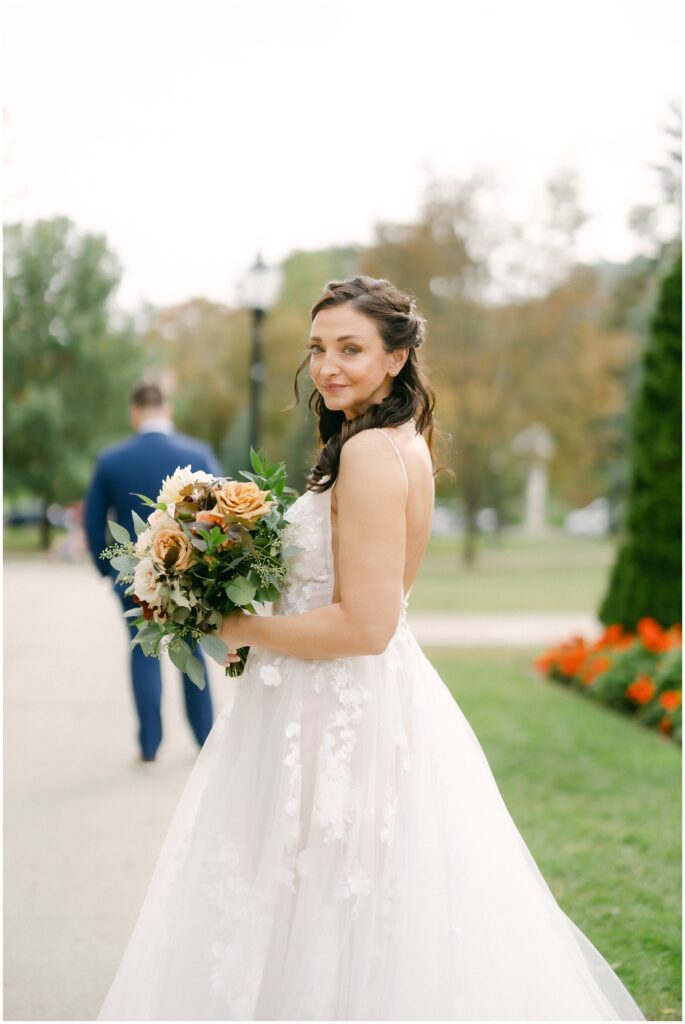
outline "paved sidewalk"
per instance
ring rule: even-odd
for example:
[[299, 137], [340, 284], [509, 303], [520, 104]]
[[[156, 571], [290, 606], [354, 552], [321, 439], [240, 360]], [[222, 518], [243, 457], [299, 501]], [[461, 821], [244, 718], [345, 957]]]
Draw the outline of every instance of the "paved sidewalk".
[[414, 635], [421, 645], [439, 647], [469, 646], [488, 647], [544, 647], [567, 639], [574, 634], [579, 634], [592, 641], [602, 633], [603, 626], [594, 616], [582, 613], [519, 612], [490, 614], [476, 613], [412, 613], [410, 608], [408, 616]]
[[[135, 722], [127, 670], [127, 639], [118, 601], [107, 582], [99, 579], [89, 565], [11, 559], [5, 565], [5, 989], [4, 1020], [94, 1020], [130, 933], [172, 813], [196, 756], [195, 742], [183, 712], [180, 677], [170, 664], [164, 665], [163, 715], [165, 734], [157, 765], [135, 766]], [[577, 631], [592, 632], [592, 621], [583, 616], [409, 615], [418, 642], [428, 645], [542, 645]], [[233, 682], [212, 664], [212, 688], [216, 712], [231, 699]]]
[[[30, 559], [5, 563], [5, 773], [4, 777], [5, 921], [4, 1020], [94, 1020], [130, 932], [170, 818], [198, 750], [184, 713], [180, 677], [171, 664], [164, 665], [163, 715], [164, 737], [156, 765], [136, 765], [136, 724], [127, 670], [128, 641], [118, 602], [108, 582], [100, 579], [88, 565], [71, 565]], [[211, 681], [216, 712], [231, 695], [232, 682], [213, 664]]]

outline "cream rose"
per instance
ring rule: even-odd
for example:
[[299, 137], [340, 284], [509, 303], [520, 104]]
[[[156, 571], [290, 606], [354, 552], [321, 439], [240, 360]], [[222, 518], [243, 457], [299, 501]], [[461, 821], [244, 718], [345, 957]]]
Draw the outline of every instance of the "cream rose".
[[257, 520], [271, 511], [271, 506], [265, 499], [269, 492], [260, 490], [254, 482], [228, 481], [213, 489], [216, 501], [215, 511], [225, 514], [233, 514], [249, 520]]
[[137, 556], [142, 559], [149, 553], [153, 532], [151, 529], [146, 529], [138, 535], [135, 545], [135, 551]]
[[160, 509], [156, 509], [149, 515], [147, 520], [151, 527], [153, 527], [161, 524], [168, 520], [173, 519], [175, 512], [175, 503], [167, 503], [167, 507], [166, 512]]
[[176, 523], [172, 521], [172, 525], [159, 525], [153, 531], [150, 547], [150, 555], [155, 564], [161, 569], [165, 569], [165, 558], [173, 548], [178, 548], [178, 557], [170, 569], [176, 572], [182, 572], [188, 568], [195, 559], [195, 550], [188, 538]]
[[160, 603], [159, 588], [159, 583], [155, 575], [154, 565], [150, 557], [146, 557], [141, 560], [135, 570], [133, 583], [134, 585], [134, 593], [140, 600], [145, 602], [149, 605], [157, 605]]

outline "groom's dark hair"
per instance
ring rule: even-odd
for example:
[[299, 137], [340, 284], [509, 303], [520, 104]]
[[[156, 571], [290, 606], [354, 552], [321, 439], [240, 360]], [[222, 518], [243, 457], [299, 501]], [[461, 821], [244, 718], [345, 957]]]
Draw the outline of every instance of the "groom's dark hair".
[[157, 384], [141, 382], [133, 386], [130, 392], [130, 404], [138, 408], [161, 407], [164, 403], [164, 398], [161, 389]]

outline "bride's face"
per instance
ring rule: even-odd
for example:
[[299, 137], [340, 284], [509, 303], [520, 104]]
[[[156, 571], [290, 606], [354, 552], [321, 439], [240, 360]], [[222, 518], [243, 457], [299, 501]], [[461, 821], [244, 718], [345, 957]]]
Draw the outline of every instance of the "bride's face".
[[408, 356], [408, 349], [404, 348], [390, 353], [386, 352], [374, 321], [352, 307], [349, 303], [319, 311], [312, 322], [308, 345], [310, 354], [309, 373], [316, 388], [321, 394], [328, 409], [343, 411], [348, 421], [361, 414], [374, 404], [379, 403], [391, 392], [393, 380]]

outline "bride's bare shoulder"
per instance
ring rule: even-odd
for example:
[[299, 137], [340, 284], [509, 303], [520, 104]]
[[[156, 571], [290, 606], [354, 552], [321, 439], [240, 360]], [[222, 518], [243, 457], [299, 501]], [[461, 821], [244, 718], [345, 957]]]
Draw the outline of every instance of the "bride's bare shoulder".
[[389, 484], [390, 488], [396, 480], [402, 481], [401, 470], [396, 455], [381, 429], [366, 429], [348, 439], [342, 446], [340, 453], [338, 487], [344, 488], [350, 484], [362, 484], [373, 491], [386, 492]]
[[342, 446], [340, 456], [341, 460], [346, 456], [348, 460], [353, 457], [362, 458], [366, 455], [372, 454], [388, 446], [387, 440], [382, 436], [383, 432], [380, 428], [369, 428], [359, 432], [348, 439]]

